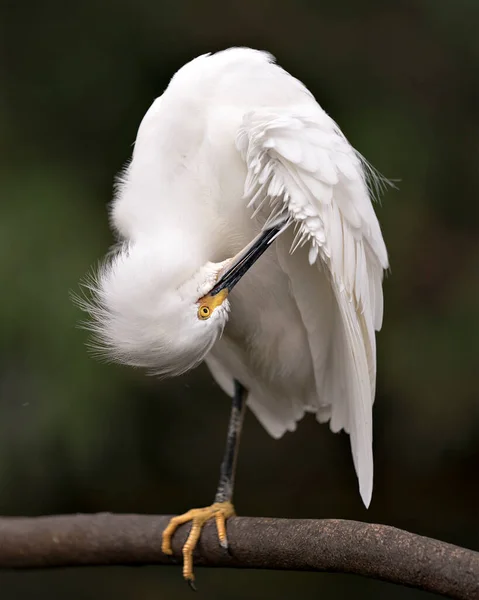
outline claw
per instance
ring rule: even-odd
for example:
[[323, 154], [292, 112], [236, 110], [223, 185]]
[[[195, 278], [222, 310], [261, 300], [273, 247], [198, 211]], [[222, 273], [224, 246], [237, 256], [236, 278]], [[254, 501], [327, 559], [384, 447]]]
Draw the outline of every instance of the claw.
[[190, 578], [187, 578], [185, 579], [188, 585], [192, 591], [197, 592], [197, 588], [195, 584], [194, 579]]
[[235, 514], [233, 505], [229, 502], [218, 502], [206, 508], [192, 509], [182, 515], [172, 518], [162, 534], [162, 552], [169, 555], [173, 554], [171, 543], [172, 537], [177, 528], [182, 524], [192, 520], [192, 526], [190, 532], [182, 550], [183, 556], [183, 575], [189, 586], [196, 591], [196, 587], [194, 583], [193, 564], [193, 552], [201, 535], [201, 531], [205, 523], [212, 518], [215, 519], [218, 535], [219, 542], [222, 548], [228, 550], [229, 547], [226, 533], [226, 519]]
[[220, 540], [220, 546], [226, 550], [230, 549], [229, 548], [229, 546], [227, 538], [226, 537], [222, 540]]

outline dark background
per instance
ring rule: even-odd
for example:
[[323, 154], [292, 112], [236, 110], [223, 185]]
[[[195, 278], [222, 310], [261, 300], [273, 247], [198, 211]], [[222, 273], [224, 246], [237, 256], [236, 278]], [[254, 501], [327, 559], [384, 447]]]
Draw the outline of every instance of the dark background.
[[[401, 180], [377, 209], [390, 254], [391, 272], [385, 282], [386, 319], [378, 341], [379, 382], [375, 414], [375, 490], [369, 512], [362, 508], [346, 435], [334, 435], [308, 418], [280, 441], [271, 440], [250, 414], [247, 418], [239, 464], [235, 505], [240, 514], [289, 517], [339, 517], [385, 523], [479, 550], [478, 344], [479, 340], [479, 101], [479, 2], [475, 0], [373, 1], [186, 1], [133, 0], [120, 2], [1, 1], [0, 155], [0, 514], [19, 515], [105, 511], [173, 513], [210, 503], [214, 494], [230, 405], [203, 366], [186, 376], [161, 383], [131, 369], [98, 363], [86, 354], [86, 333], [76, 326], [82, 317], [68, 296], [111, 244], [106, 212], [114, 175], [128, 158], [141, 117], [179, 67], [196, 55], [238, 44], [272, 51], [281, 65], [305, 82], [353, 143], [385, 176]], [[135, 569], [105, 568], [0, 575], [1, 600], [36, 598], [103, 599], [192, 598], [176, 567]], [[427, 594], [351, 576], [197, 569], [202, 598], [366, 598], [419, 599]]]

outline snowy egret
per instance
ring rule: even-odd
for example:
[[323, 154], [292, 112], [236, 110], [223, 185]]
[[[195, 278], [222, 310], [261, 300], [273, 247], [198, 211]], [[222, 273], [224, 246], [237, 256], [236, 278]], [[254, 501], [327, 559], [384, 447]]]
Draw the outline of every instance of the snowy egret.
[[214, 505], [173, 518], [163, 535], [163, 551], [171, 554], [171, 537], [179, 524], [192, 520], [192, 529], [183, 550], [185, 579], [193, 583], [192, 553], [205, 521], [215, 518], [221, 545], [227, 547], [225, 520], [235, 512], [232, 503], [234, 473], [245, 403], [275, 439], [292, 430], [307, 411], [314, 413], [320, 423], [329, 422], [332, 432], [348, 432], [362, 500], [368, 507], [373, 487], [372, 417], [376, 375], [376, 331], [381, 327], [383, 312], [382, 279], [389, 260], [371, 198], [379, 179], [301, 82], [276, 65], [271, 54], [245, 48], [234, 48], [214, 54], [197, 57], [178, 71], [161, 97], [155, 100], [140, 125], [131, 162], [120, 176], [111, 216], [120, 241], [92, 283], [93, 298], [88, 308], [101, 345], [113, 359], [163, 375], [179, 375], [205, 360], [215, 380], [233, 400], [225, 454]]

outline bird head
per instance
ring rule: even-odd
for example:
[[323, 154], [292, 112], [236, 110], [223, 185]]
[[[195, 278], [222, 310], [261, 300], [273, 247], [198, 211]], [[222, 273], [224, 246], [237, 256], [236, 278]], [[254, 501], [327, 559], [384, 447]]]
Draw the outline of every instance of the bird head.
[[124, 244], [112, 254], [96, 275], [84, 284], [92, 293], [92, 297], [78, 302], [93, 318], [86, 326], [94, 332], [96, 338], [94, 348], [114, 361], [138, 367], [146, 367], [156, 374], [167, 376], [178, 375], [192, 368], [202, 361], [215, 342], [221, 335], [227, 321], [230, 307], [227, 296], [266, 248], [272, 236], [271, 231], [267, 235], [262, 234], [233, 258], [217, 263], [207, 261], [201, 264], [193, 260], [188, 248], [179, 248], [174, 252], [165, 252], [165, 244], [149, 238]]
[[101, 267], [97, 274], [84, 284], [92, 292], [92, 297], [81, 302], [81, 307], [89, 313], [92, 319], [86, 326], [95, 333], [94, 348], [114, 361], [138, 367], [145, 367], [160, 375], [178, 375], [194, 367], [201, 361], [222, 332], [227, 320], [229, 306], [226, 289], [211, 297], [210, 293], [224, 264], [207, 262], [192, 272], [190, 262], [177, 256], [175, 261], [166, 260], [161, 248], [145, 240], [140, 243], [123, 244]]

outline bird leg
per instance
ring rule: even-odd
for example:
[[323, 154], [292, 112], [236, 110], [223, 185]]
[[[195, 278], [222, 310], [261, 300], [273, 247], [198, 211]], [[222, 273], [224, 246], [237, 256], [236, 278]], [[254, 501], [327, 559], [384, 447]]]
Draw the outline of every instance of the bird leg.
[[171, 540], [174, 533], [181, 524], [192, 521], [192, 527], [183, 548], [183, 576], [190, 586], [194, 588], [193, 559], [193, 552], [200, 537], [203, 525], [210, 519], [215, 518], [220, 545], [227, 550], [228, 546], [226, 531], [226, 519], [235, 514], [232, 500], [237, 459], [239, 447], [240, 436], [244, 419], [247, 391], [236, 379], [228, 429], [225, 451], [220, 470], [220, 477], [214, 503], [208, 507], [190, 510], [183, 514], [172, 518], [162, 535], [162, 552], [166, 554], [172, 554]]

